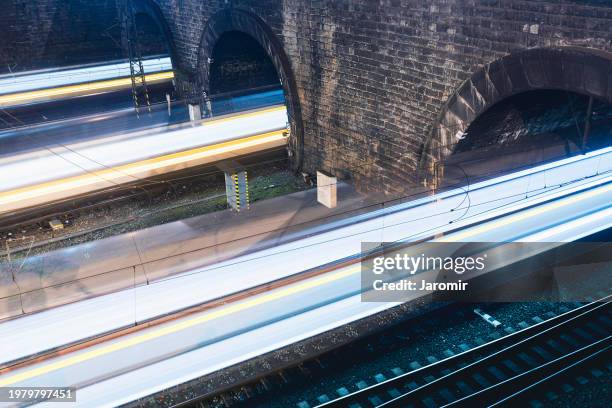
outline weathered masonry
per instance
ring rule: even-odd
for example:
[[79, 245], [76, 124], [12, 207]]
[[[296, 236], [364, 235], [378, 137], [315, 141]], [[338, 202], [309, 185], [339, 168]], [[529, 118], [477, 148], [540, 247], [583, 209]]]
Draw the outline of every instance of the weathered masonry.
[[[253, 38], [265, 51], [283, 84], [291, 119], [293, 156], [296, 164], [311, 172], [322, 170], [352, 181], [364, 189], [402, 192], [419, 182], [436, 161], [452, 153], [455, 134], [465, 130], [478, 115], [505, 98], [526, 91], [541, 89], [566, 90], [612, 102], [612, 3], [605, 0], [237, 0], [135, 0], [150, 5], [141, 9], [155, 10], [155, 21], [162, 21], [177, 71], [177, 86], [184, 95], [196, 99], [209, 96], [215, 44], [227, 33], [239, 32]], [[52, 33], [58, 18], [39, 22], [41, 33]], [[95, 0], [89, 7], [109, 11], [114, 0]], [[42, 46], [41, 36], [30, 36], [33, 48]], [[59, 43], [46, 41], [46, 52]], [[1, 58], [16, 50], [0, 49]], [[39, 1], [60, 8], [56, 0]]]

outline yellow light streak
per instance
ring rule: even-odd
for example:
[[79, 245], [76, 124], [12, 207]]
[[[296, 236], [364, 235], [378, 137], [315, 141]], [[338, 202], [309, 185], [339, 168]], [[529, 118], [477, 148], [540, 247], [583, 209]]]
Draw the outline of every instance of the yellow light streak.
[[179, 152], [119, 166], [109, 168], [80, 175], [7, 191], [0, 193], [0, 209], [5, 205], [57, 193], [65, 192], [97, 184], [104, 181], [112, 183], [120, 179], [127, 181], [132, 181], [139, 178], [139, 174], [204, 159], [208, 157], [275, 143], [279, 145], [286, 142], [287, 136], [283, 135], [284, 129], [217, 144]]
[[297, 284], [248, 300], [231, 304], [200, 316], [169, 325], [158, 329], [89, 351], [85, 352], [11, 376], [0, 380], [0, 386], [6, 386], [54, 371], [133, 346], [190, 328], [200, 324], [224, 317], [267, 303], [287, 297], [349, 276], [355, 273], [355, 269], [359, 271], [359, 267], [357, 266]]
[[[4, 107], [61, 97], [71, 96], [99, 92], [105, 90], [125, 88], [131, 86], [131, 78], [122, 78], [65, 86], [53, 88], [0, 95], [0, 107]], [[155, 83], [172, 79], [175, 76], [173, 71], [162, 72], [145, 75], [145, 80], [149, 83]]]
[[[217, 319], [224, 317], [267, 303], [277, 300], [345, 278], [360, 272], [361, 268], [359, 264], [355, 264], [313, 279], [309, 280], [257, 297], [225, 306], [196, 317], [191, 318], [104, 346], [18, 373], [0, 380], [0, 386], [9, 386], [17, 383], [121, 350], [131, 347]], [[513, 223], [540, 215], [549, 211], [556, 209], [602, 194], [612, 191], [612, 184], [607, 186], [578, 195], [563, 199], [558, 202], [498, 220], [462, 233], [453, 234], [436, 242], [454, 242]]]

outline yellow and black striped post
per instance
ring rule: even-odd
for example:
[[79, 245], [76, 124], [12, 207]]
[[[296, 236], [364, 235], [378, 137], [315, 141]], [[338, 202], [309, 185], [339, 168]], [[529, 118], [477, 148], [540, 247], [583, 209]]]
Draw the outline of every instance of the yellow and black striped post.
[[249, 201], [250, 201], [248, 186], [248, 178], [246, 170], [241, 170], [234, 172], [225, 172], [227, 202], [230, 208], [238, 212], [243, 208], [249, 209], [250, 207]]

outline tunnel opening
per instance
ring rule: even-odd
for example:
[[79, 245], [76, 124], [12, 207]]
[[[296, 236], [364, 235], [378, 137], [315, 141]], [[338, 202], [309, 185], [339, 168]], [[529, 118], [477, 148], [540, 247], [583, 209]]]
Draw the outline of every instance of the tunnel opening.
[[559, 90], [533, 90], [513, 95], [495, 104], [481, 114], [463, 131], [458, 131], [455, 135], [455, 145], [452, 152], [440, 165], [443, 169], [443, 185], [465, 184], [465, 180], [476, 181], [538, 165], [612, 145], [612, 105], [605, 101], [574, 92]]
[[235, 30], [231, 30], [222, 34], [216, 42], [211, 55], [210, 64], [209, 89], [211, 102], [210, 111], [213, 116], [272, 106], [286, 105], [284, 93], [279, 74], [270, 57], [257, 40], [248, 34]]
[[[578, 93], [555, 90], [540, 90], [522, 93], [508, 98], [496, 104], [479, 116], [466, 130], [457, 144], [454, 154], [490, 147], [510, 148], [526, 146], [545, 146], [560, 142], [571, 148], [582, 148], [589, 107], [589, 97]], [[610, 125], [612, 121], [612, 106], [604, 101], [594, 99], [591, 109], [589, 134], [587, 135], [586, 148], [591, 149], [602, 147], [609, 143], [612, 135]]]
[[[490, 161], [489, 175], [529, 166], [610, 145], [610, 113], [609, 70], [612, 54], [581, 47], [542, 47], [514, 52], [476, 69], [450, 96], [442, 108], [422, 146], [417, 177], [425, 186], [440, 187], [448, 174], [448, 168], [463, 166], [466, 161], [481, 162]], [[481, 171], [487, 170], [483, 164]], [[587, 115], [590, 106], [591, 114]]]
[[[248, 109], [255, 109], [264, 106], [276, 105], [281, 112], [280, 106], [284, 107], [285, 120], [284, 133], [288, 138], [286, 149], [291, 168], [295, 170], [301, 167], [303, 152], [303, 124], [298, 89], [292, 65], [281, 43], [271, 28], [257, 15], [249, 11], [230, 8], [216, 13], [209, 19], [202, 33], [198, 58], [198, 73], [206, 105], [202, 111], [213, 116]], [[229, 102], [226, 110], [218, 102], [223, 98]], [[229, 63], [232, 59], [239, 62], [231, 67]], [[245, 69], [235, 69], [242, 65]]]
[[161, 28], [149, 14], [142, 12], [135, 14], [136, 33], [138, 37], [143, 58], [146, 58], [156, 56], [170, 56], [170, 48], [166, 36]]
[[247, 93], [257, 90], [281, 88], [279, 76], [271, 59], [261, 45], [251, 36], [239, 31], [228, 31], [221, 36], [215, 45], [212, 54], [210, 72], [210, 92], [212, 96], [223, 94]]

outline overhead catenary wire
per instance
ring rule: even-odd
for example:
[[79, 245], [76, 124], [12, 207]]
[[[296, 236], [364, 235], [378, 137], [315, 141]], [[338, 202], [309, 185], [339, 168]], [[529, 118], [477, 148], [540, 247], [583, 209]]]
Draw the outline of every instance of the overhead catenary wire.
[[[301, 246], [283, 251], [278, 251], [271, 255], [264, 255], [257, 257], [253, 257], [246, 260], [231, 262], [222, 267], [237, 266], [255, 260], [263, 259], [269, 256], [274, 256], [295, 251], [316, 245], [332, 243], [336, 241], [371, 232], [378, 230], [379, 228], [374, 229], [361, 231], [359, 233], [349, 234], [325, 241], [320, 241], [314, 244]], [[387, 225], [384, 227], [388, 228], [401, 225], [420, 220], [435, 218], [441, 215], [450, 213], [450, 211], [444, 211], [442, 212]], [[434, 226], [414, 234], [409, 234], [393, 242], [400, 242], [414, 238], [437, 230], [440, 226]], [[167, 259], [180, 255], [185, 255], [199, 251], [208, 247], [204, 247], [178, 253], [176, 253], [157, 259], [151, 259], [142, 265]], [[152, 284], [180, 278], [186, 276], [202, 273], [202, 271], [197, 271], [193, 272], [185, 272], [178, 275], [166, 277], [155, 281]], [[481, 203], [481, 205], [506, 199], [508, 198], [521, 197], [512, 203], [526, 199], [523, 193], [517, 193]], [[501, 209], [510, 203], [505, 204], [493, 207], [480, 213], [476, 213], [465, 219], [475, 218], [488, 212], [492, 212]], [[530, 197], [536, 197], [540, 194], [545, 192], [550, 191], [550, 187], [538, 190], [534, 190]], [[224, 242], [223, 245], [234, 243], [246, 238], [253, 237], [249, 236]], [[588, 178], [584, 177], [573, 181], [564, 185], [573, 184]], [[115, 271], [108, 271], [99, 274], [95, 274], [91, 276], [101, 276]], [[212, 267], [208, 266], [207, 271], [214, 270], [221, 267]], [[600, 175], [612, 173], [612, 169], [600, 174]], [[266, 231], [265, 234], [270, 234], [271, 232], [280, 231], [279, 229], [271, 231]], [[58, 285], [49, 285], [50, 288]], [[555, 189], [562, 187], [558, 186], [553, 188]], [[359, 210], [353, 210], [352, 212]], [[298, 226], [298, 224], [292, 227]], [[311, 223], [312, 221], [306, 222]]]

